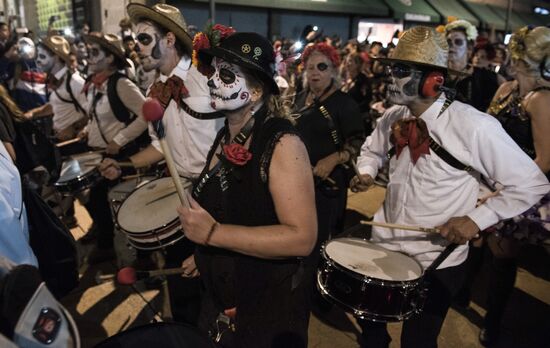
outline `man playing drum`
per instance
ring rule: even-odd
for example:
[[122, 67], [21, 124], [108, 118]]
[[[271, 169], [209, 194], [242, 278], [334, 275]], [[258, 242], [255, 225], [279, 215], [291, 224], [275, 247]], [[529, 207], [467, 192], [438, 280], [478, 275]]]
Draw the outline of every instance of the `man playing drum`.
[[[150, 8], [136, 3], [127, 6], [128, 13], [135, 25], [137, 42], [136, 48], [144, 70], [149, 71], [157, 69], [162, 73], [157, 80], [149, 89], [147, 96], [157, 97], [163, 105], [165, 111], [162, 122], [166, 131], [165, 139], [172, 152], [177, 170], [181, 176], [190, 180], [196, 179], [203, 169], [210, 146], [213, 142], [218, 129], [222, 127], [222, 120], [216, 121], [213, 117], [222, 117], [209, 106], [211, 100], [206, 78], [191, 63], [192, 40], [188, 33], [185, 20], [177, 8], [163, 4], [158, 4]], [[180, 288], [181, 284], [173, 276], [169, 282], [174, 320], [194, 322], [198, 313], [198, 302], [196, 310], [189, 308], [190, 300], [181, 295], [193, 292]], [[189, 277], [198, 275], [192, 253], [195, 245], [187, 241], [182, 241], [169, 248], [167, 258], [167, 267], [181, 266], [187, 269], [186, 273]], [[158, 138], [150, 125], [151, 145], [129, 158], [135, 167], [145, 167], [160, 161], [164, 158]], [[122, 174], [118, 163], [111, 159], [106, 159], [100, 168], [103, 175], [112, 181]], [[164, 100], [159, 96], [169, 88], [174, 90], [169, 92], [170, 98]], [[190, 282], [187, 286], [198, 287], [198, 282]], [[188, 93], [180, 94], [183, 89]], [[173, 98], [177, 94], [181, 98]]]
[[[405, 347], [436, 347], [439, 333], [453, 296], [460, 287], [464, 274], [464, 264], [468, 251], [467, 241], [473, 238], [482, 230], [503, 219], [512, 217], [528, 209], [550, 190], [547, 179], [536, 165], [504, 131], [495, 119], [461, 102], [453, 101], [442, 89], [446, 75], [450, 72], [447, 66], [448, 47], [444, 36], [427, 27], [416, 27], [404, 32], [391, 59], [379, 59], [390, 65], [391, 83], [388, 87], [391, 101], [396, 105], [386, 111], [371, 136], [363, 146], [357, 163], [361, 175], [352, 179], [351, 186], [354, 191], [363, 191], [373, 184], [373, 179], [389, 157], [390, 177], [384, 204], [373, 217], [376, 222], [439, 228], [439, 234], [425, 234], [394, 228], [373, 227], [371, 242], [388, 249], [402, 252], [414, 258], [425, 268], [429, 267], [450, 243], [460, 244], [436, 269], [425, 274], [428, 286], [426, 302], [422, 313], [404, 322], [400, 343]], [[366, 347], [387, 347], [390, 340], [384, 323], [361, 321]], [[476, 208], [480, 175], [499, 182], [505, 187], [500, 194]]]

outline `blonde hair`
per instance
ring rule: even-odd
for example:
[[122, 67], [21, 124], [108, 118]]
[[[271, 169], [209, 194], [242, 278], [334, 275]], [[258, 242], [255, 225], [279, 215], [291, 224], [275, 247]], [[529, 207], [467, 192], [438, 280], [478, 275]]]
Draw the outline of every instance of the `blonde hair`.
[[529, 27], [524, 27], [515, 32], [511, 38], [509, 46], [512, 59], [524, 61], [530, 69], [536, 70], [538, 71], [542, 63], [545, 69], [550, 69], [550, 28], [540, 26], [530, 30]]
[[0, 102], [7, 108], [11, 115], [16, 121], [20, 121], [21, 122], [25, 120], [23, 116], [23, 113], [10, 96], [7, 90], [4, 86], [0, 84]]

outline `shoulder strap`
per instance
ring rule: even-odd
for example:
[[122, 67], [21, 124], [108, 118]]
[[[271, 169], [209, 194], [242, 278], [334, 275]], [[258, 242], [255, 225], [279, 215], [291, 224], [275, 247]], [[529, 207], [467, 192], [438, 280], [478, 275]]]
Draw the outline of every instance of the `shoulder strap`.
[[[66, 89], [76, 110], [84, 115], [87, 115], [87, 113], [75, 97], [72, 90], [71, 83], [72, 78], [72, 74], [70, 70], [68, 70], [65, 79], [66, 77]], [[64, 101], [59, 95], [60, 94], [56, 93], [59, 98]]]
[[332, 140], [334, 144], [337, 148], [341, 148], [341, 141], [337, 130], [333, 119], [329, 112], [328, 111], [323, 105], [319, 103], [318, 109], [326, 120], [327, 120], [329, 129], [330, 131]]
[[117, 119], [127, 125], [132, 122], [134, 118], [128, 109], [124, 104], [118, 95], [116, 88], [118, 81], [122, 78], [128, 78], [127, 76], [121, 73], [117, 72], [109, 78], [107, 86], [107, 94], [109, 103], [114, 114]]

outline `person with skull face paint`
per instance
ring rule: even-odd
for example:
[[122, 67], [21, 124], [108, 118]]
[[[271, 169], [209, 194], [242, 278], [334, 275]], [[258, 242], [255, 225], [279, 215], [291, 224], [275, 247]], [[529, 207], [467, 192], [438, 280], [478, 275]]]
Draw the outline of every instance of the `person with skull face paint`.
[[80, 92], [84, 85], [84, 79], [77, 73], [71, 72], [68, 67], [69, 60], [70, 46], [66, 39], [61, 36], [54, 35], [45, 38], [37, 47], [37, 55], [36, 62], [39, 68], [43, 71], [48, 74], [47, 87], [50, 92], [49, 98], [49, 102], [38, 108], [32, 109], [25, 113], [26, 118], [31, 118], [47, 116], [53, 114], [53, 128], [57, 138], [62, 141], [74, 138], [88, 122], [86, 110], [87, 106], [87, 100], [85, 95]]
[[[134, 3], [127, 6], [128, 14], [135, 25], [136, 37], [136, 45], [135, 49], [139, 56], [142, 69], [147, 72], [160, 72], [159, 76], [147, 92], [147, 96], [156, 98], [163, 103], [164, 113], [162, 121], [166, 133], [165, 139], [171, 150], [179, 175], [193, 181], [197, 179], [205, 163], [207, 154], [217, 132], [222, 127], [221, 116], [210, 105], [210, 95], [207, 84], [207, 79], [191, 63], [192, 40], [188, 33], [185, 19], [177, 8], [164, 4], [158, 4], [151, 7]], [[200, 284], [193, 256], [194, 244], [185, 238], [166, 249], [166, 267], [181, 267], [187, 270], [184, 278], [177, 276], [168, 277], [172, 313], [175, 320], [196, 324], [200, 303], [199, 290]], [[150, 133], [152, 144], [129, 158], [136, 168], [145, 167], [160, 161], [164, 158], [158, 137], [151, 124]], [[111, 159], [106, 159], [100, 168], [103, 175], [112, 180], [120, 176], [121, 172], [117, 162]], [[176, 90], [177, 96], [169, 92], [170, 97], [163, 100], [162, 93], [172, 86]], [[180, 93], [183, 89], [188, 93]]]
[[449, 68], [464, 74], [452, 74], [453, 79], [449, 82], [456, 89], [456, 100], [469, 104], [473, 106], [480, 111], [485, 112], [499, 85], [497, 74], [490, 70], [471, 65], [470, 58], [473, 48], [474, 42], [477, 36], [477, 29], [470, 22], [463, 20], [457, 20], [449, 23], [445, 26], [445, 30], [449, 51]]
[[[204, 289], [199, 326], [214, 336], [221, 333], [220, 347], [305, 347], [307, 343], [307, 326], [309, 317], [307, 280], [298, 257], [308, 256], [316, 241], [316, 222], [312, 174], [306, 149], [275, 95], [279, 93], [275, 80], [273, 47], [267, 39], [255, 33], [236, 33], [227, 37], [219, 46], [198, 51], [200, 59], [207, 64], [211, 62], [214, 71], [208, 82], [214, 108], [225, 114], [227, 123], [218, 134], [207, 158], [207, 163], [193, 190], [190, 208], [180, 207], [178, 211], [187, 237], [198, 244], [195, 254]], [[226, 319], [235, 324], [224, 325]]]
[[[440, 235], [427, 234], [373, 226], [371, 242], [390, 250], [403, 252], [428, 269], [424, 275], [427, 284], [426, 301], [422, 312], [404, 322], [401, 337], [402, 347], [436, 347], [439, 333], [453, 296], [460, 289], [465, 273], [464, 263], [468, 252], [467, 241], [473, 238], [482, 230], [505, 218], [509, 218], [529, 208], [550, 190], [550, 184], [536, 165], [505, 132], [496, 120], [466, 104], [450, 100], [441, 89], [447, 68], [448, 47], [444, 36], [429, 27], [415, 27], [403, 33], [392, 57], [381, 60], [390, 64], [391, 83], [388, 87], [391, 101], [397, 105], [386, 111], [372, 135], [362, 148], [358, 166], [361, 176], [352, 178], [352, 190], [365, 190], [372, 184], [377, 172], [389, 158], [389, 178], [384, 205], [375, 214], [373, 221], [438, 228]], [[387, 347], [390, 340], [384, 323], [361, 321], [366, 347]], [[504, 184], [504, 188], [498, 196], [492, 198], [482, 205], [476, 206], [480, 186], [479, 179], [481, 175]]]

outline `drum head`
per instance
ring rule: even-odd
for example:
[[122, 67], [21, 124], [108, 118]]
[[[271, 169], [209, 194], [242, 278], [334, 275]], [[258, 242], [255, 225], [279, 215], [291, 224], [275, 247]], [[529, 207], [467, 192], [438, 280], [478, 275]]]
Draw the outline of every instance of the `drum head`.
[[131, 348], [144, 347], [183, 348], [215, 348], [208, 336], [197, 329], [188, 325], [179, 323], [155, 323], [132, 328], [117, 334], [109, 338], [95, 346], [97, 348]]
[[96, 169], [96, 166], [100, 164], [102, 160], [102, 155], [94, 152], [90, 152], [71, 156], [68, 160], [65, 160], [62, 164], [62, 166], [59, 179], [58, 179], [57, 183], [61, 183], [70, 181], [78, 178]]
[[328, 257], [339, 265], [349, 270], [368, 277], [391, 281], [408, 281], [417, 279], [421, 277], [423, 273], [422, 268], [418, 262], [402, 253], [391, 251], [361, 239], [353, 238], [337, 238], [326, 243], [324, 251]]
[[[167, 225], [174, 221], [178, 216], [176, 209], [181, 205], [176, 189], [171, 177], [167, 177], [151, 181], [132, 192], [122, 204], [117, 214], [117, 221], [119, 226], [124, 230], [131, 233], [147, 233], [151, 231]], [[181, 179], [184, 187], [191, 185], [187, 180]]]

